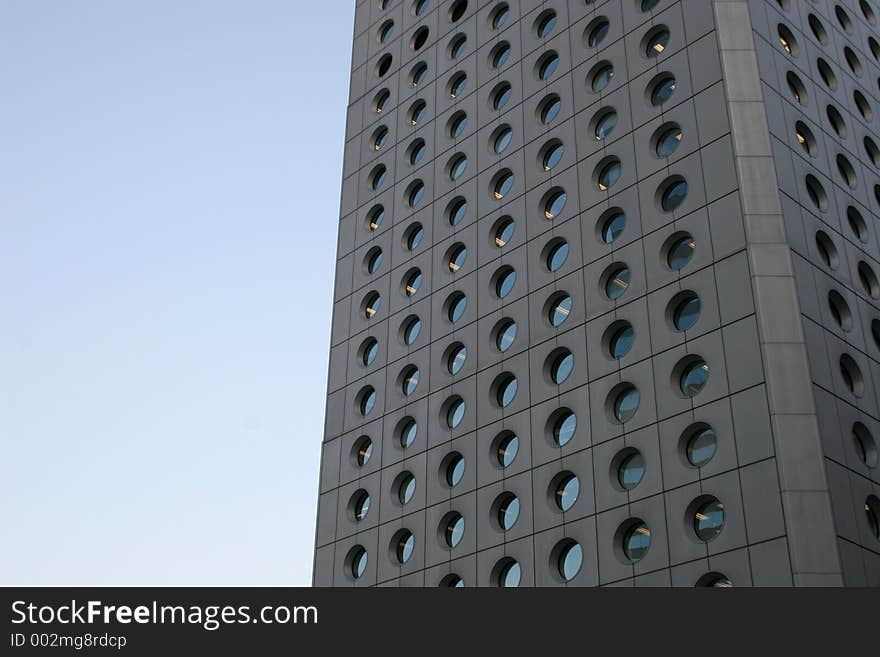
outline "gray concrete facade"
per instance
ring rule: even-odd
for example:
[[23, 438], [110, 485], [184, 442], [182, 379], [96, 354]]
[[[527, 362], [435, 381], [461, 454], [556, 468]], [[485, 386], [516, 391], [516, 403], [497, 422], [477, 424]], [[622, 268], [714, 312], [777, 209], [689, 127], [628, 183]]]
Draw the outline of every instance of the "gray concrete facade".
[[[865, 506], [879, 495], [877, 461], [880, 367], [880, 250], [875, 223], [880, 215], [880, 130], [880, 51], [873, 7], [854, 0], [803, 2], [792, 0], [359, 0], [356, 8], [314, 571], [318, 586], [497, 586], [518, 581], [520, 586], [779, 586], [880, 584], [880, 545]], [[519, 448], [502, 463], [498, 449], [514, 436]], [[503, 129], [509, 129], [509, 145], [500, 153], [494, 148]], [[514, 321], [513, 342], [499, 341], [499, 332]], [[830, 104], [846, 125], [838, 137]], [[830, 67], [837, 91], [824, 85]]]

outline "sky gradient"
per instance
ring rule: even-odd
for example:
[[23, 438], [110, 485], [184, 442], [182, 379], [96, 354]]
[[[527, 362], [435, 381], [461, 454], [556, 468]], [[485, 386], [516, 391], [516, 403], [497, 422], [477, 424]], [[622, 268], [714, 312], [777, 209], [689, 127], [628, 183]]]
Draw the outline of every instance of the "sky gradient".
[[0, 360], [0, 505], [4, 527], [0, 550], [0, 584], [189, 585], [308, 585], [311, 575], [318, 473], [323, 422], [345, 112], [347, 102], [354, 0], [308, 3], [285, 0], [152, 0], [148, 2], [0, 0]]

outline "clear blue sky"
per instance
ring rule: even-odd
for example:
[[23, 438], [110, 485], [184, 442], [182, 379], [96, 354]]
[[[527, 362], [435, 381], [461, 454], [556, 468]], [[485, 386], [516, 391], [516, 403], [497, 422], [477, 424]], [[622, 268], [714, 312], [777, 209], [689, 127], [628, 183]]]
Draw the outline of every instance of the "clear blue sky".
[[303, 2], [291, 0], [0, 0], [0, 436], [0, 584], [310, 584], [324, 405], [345, 112], [347, 102], [354, 0]]

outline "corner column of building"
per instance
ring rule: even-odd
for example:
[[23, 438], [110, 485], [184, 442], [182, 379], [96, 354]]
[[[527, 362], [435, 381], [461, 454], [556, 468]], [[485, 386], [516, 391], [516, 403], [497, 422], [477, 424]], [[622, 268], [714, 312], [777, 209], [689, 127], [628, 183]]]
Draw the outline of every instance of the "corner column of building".
[[758, 330], [765, 370], [774, 442], [793, 578], [795, 586], [843, 586], [843, 581], [813, 394], [802, 321], [782, 210], [759, 72], [748, 0], [713, 0], [720, 52], [746, 229], [747, 248], [757, 315]]

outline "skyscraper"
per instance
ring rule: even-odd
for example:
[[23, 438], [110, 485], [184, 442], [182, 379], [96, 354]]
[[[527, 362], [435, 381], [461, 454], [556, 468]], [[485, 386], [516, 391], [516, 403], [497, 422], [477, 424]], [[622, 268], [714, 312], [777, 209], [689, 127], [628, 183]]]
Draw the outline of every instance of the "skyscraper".
[[315, 585], [446, 586], [620, 586], [880, 585], [880, 474], [877, 447], [880, 425], [880, 38], [873, 0], [359, 0], [356, 11], [314, 572]]

